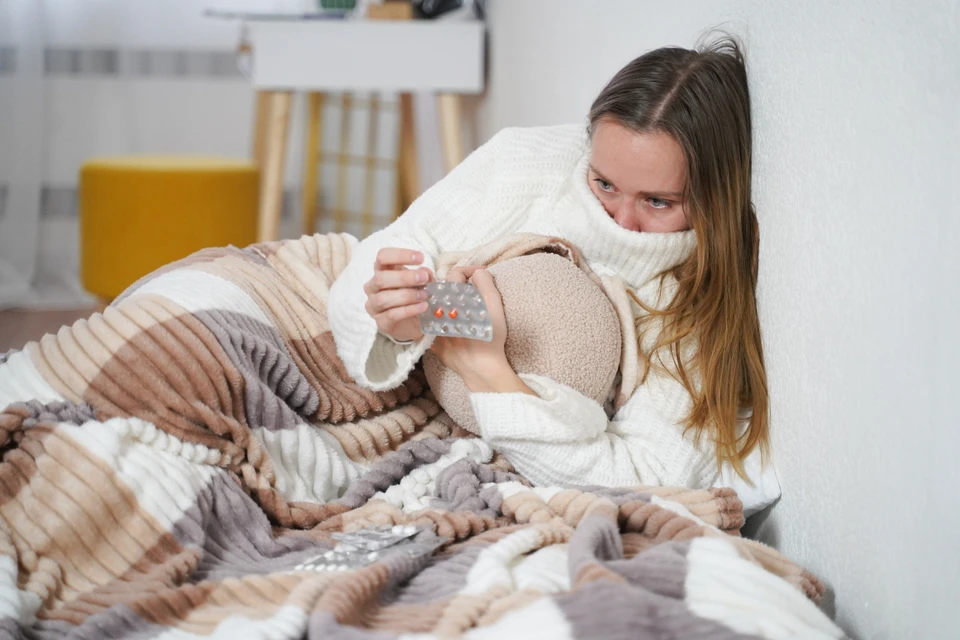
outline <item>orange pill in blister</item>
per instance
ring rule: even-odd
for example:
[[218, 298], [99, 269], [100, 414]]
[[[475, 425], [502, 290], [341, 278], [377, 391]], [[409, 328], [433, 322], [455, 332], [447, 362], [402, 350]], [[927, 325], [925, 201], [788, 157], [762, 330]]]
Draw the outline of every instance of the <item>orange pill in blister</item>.
[[438, 307], [435, 311], [434, 314], [437, 318], [439, 318], [443, 317], [444, 313], [443, 309]]
[[451, 319], [456, 319], [458, 315], [458, 311], [454, 308], [448, 314]]

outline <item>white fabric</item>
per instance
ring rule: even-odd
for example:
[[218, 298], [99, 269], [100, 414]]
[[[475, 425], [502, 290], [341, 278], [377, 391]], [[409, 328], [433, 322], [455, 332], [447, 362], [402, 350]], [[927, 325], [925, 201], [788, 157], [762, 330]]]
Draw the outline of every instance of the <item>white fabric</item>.
[[716, 621], [739, 633], [774, 639], [803, 638], [812, 640], [844, 637], [843, 632], [834, 624], [797, 588], [759, 566], [740, 557], [735, 547], [721, 537], [703, 537], [691, 540], [687, 556], [687, 575], [684, 586], [685, 600], [691, 612], [698, 616]]
[[49, 385], [37, 370], [29, 356], [23, 350], [10, 354], [7, 360], [0, 365], [0, 407], [4, 407], [17, 402], [24, 402], [35, 399], [45, 403], [62, 401], [66, 399]]
[[254, 436], [260, 440], [272, 460], [276, 489], [285, 500], [324, 503], [338, 499], [346, 490], [369, 467], [353, 461], [347, 456], [338, 440], [324, 429], [301, 422], [296, 428], [275, 430], [259, 427], [252, 429]]
[[227, 473], [218, 467], [200, 463], [195, 459], [196, 447], [191, 447], [189, 457], [181, 455], [183, 443], [176, 438], [156, 428], [151, 424], [135, 418], [114, 418], [104, 422], [90, 421], [81, 426], [63, 423], [57, 427], [61, 433], [86, 449], [110, 468], [122, 484], [134, 492], [140, 507], [149, 514], [166, 530], [172, 529], [190, 507], [196, 503], [197, 497], [212, 481], [214, 477]]
[[209, 310], [227, 311], [243, 315], [267, 326], [273, 324], [258, 303], [238, 285], [217, 275], [199, 269], [181, 268], [170, 271], [148, 281], [133, 292], [130, 297], [153, 294], [159, 295], [182, 307], [191, 314]]
[[[629, 232], [612, 221], [590, 190], [586, 178], [590, 144], [581, 124], [527, 129], [506, 129], [498, 134], [421, 197], [394, 224], [361, 242], [349, 266], [330, 289], [330, 322], [339, 353], [351, 375], [362, 385], [379, 390], [392, 388], [401, 383], [432, 341], [429, 337], [409, 346], [395, 344], [378, 333], [374, 320], [365, 312], [363, 285], [372, 275], [376, 252], [383, 247], [403, 247], [423, 251], [429, 267], [442, 252], [469, 250], [511, 232], [530, 232], [564, 238], [579, 247], [592, 268], [600, 274], [618, 274], [647, 305], [656, 305], [660, 288], [658, 274], [686, 259], [697, 245], [693, 231], [661, 234]], [[629, 402], [609, 421], [600, 406], [573, 390], [547, 379], [527, 380], [541, 395], [540, 399], [521, 394], [474, 394], [472, 401], [484, 436], [535, 484], [592, 483], [616, 486], [643, 484], [706, 488], [718, 479], [714, 450], [708, 443], [698, 446], [683, 435], [679, 424], [689, 411], [691, 400], [682, 385], [669, 376], [651, 373]]]

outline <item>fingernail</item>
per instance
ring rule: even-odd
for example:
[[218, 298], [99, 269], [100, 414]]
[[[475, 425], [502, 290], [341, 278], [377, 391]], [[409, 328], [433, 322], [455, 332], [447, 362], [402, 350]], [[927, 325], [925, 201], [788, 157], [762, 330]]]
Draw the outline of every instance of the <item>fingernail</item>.
[[418, 308], [420, 311], [424, 311], [428, 308], [428, 304], [426, 302], [422, 302], [418, 304]]
[[417, 296], [419, 301], [420, 300], [426, 300], [427, 296], [426, 291], [423, 290], [419, 290]]
[[426, 272], [422, 271], [418, 271], [417, 274], [417, 281], [421, 283], [423, 283], [427, 282], [428, 277]]
[[420, 262], [424, 259], [422, 253], [418, 252], [413, 252], [411, 255], [411, 260], [414, 262]]

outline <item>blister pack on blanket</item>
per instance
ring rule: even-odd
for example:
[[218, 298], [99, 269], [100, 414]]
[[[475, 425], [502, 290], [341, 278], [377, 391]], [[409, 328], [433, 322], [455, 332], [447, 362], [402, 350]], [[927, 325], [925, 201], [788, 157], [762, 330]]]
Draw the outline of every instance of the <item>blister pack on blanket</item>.
[[420, 529], [412, 525], [400, 526], [377, 525], [347, 533], [334, 533], [332, 537], [339, 542], [334, 549], [308, 559], [294, 567], [294, 571], [346, 571], [363, 568], [385, 556], [399, 553], [414, 557], [430, 554], [446, 542], [447, 538], [436, 536], [430, 531]]

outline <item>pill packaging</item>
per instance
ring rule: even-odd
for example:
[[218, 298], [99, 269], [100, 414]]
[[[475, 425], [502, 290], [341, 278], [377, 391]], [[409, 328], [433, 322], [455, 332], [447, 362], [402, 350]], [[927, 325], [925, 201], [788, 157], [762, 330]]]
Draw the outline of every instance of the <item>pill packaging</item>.
[[319, 571], [340, 572], [360, 569], [381, 559], [397, 553], [413, 558], [432, 553], [448, 539], [434, 535], [431, 531], [420, 529], [412, 525], [378, 525], [347, 533], [335, 533], [332, 537], [339, 542], [333, 549], [308, 559], [294, 567], [293, 571]]
[[428, 307], [419, 317], [421, 332], [426, 335], [469, 338], [485, 341], [491, 341], [493, 337], [493, 327], [483, 298], [472, 284], [451, 282], [432, 282], [425, 285]]

